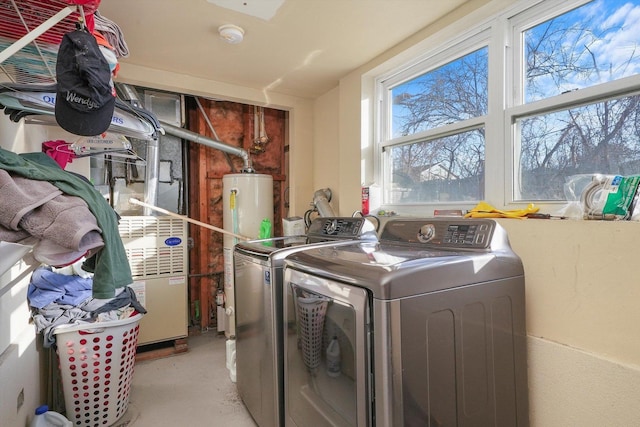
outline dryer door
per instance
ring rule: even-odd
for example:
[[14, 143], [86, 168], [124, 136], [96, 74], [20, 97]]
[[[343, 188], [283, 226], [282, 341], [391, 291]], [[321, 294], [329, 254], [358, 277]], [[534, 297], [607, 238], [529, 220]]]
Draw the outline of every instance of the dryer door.
[[371, 419], [371, 399], [369, 389], [370, 366], [369, 335], [370, 309], [366, 290], [321, 278], [286, 267], [284, 274], [285, 294], [285, 416], [287, 425], [302, 426], [367, 426]]

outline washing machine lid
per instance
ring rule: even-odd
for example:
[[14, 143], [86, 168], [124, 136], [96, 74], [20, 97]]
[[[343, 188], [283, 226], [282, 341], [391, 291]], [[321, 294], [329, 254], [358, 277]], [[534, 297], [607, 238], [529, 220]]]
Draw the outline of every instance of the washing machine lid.
[[292, 236], [264, 239], [259, 239], [246, 241], [237, 243], [234, 247], [234, 251], [240, 252], [252, 256], [264, 258], [266, 259], [275, 252], [285, 249], [299, 246], [307, 243], [307, 238], [304, 234], [299, 236]]
[[354, 241], [378, 241], [374, 226], [364, 218], [360, 217], [320, 217], [313, 220], [309, 227], [307, 235], [290, 236], [251, 240], [237, 243], [233, 250], [250, 256], [274, 262], [282, 259], [292, 253], [306, 248], [334, 242], [339, 245]]
[[295, 269], [316, 276], [369, 289], [376, 299], [394, 299], [524, 275], [522, 263], [519, 258], [509, 247], [504, 232], [498, 224], [492, 221], [468, 222], [464, 220], [449, 221], [428, 219], [396, 222], [386, 225], [378, 242], [364, 242], [343, 246], [325, 246], [310, 249], [287, 256], [284, 261], [285, 267]]
[[300, 236], [302, 240], [298, 240], [296, 243], [290, 244], [282, 241], [291, 239], [289, 238], [285, 239], [279, 238], [243, 242], [237, 244], [234, 248], [234, 253], [253, 258], [262, 262], [266, 262], [273, 266], [281, 266], [285, 258], [293, 253], [315, 247], [319, 247], [327, 245], [331, 245], [336, 247], [347, 244], [354, 244], [360, 241], [352, 239], [347, 240], [321, 241], [309, 243], [305, 236]]

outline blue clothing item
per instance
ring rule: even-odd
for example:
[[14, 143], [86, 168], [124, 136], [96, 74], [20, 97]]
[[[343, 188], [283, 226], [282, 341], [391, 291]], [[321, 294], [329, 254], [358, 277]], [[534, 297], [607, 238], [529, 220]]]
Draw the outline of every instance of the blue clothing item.
[[35, 308], [40, 309], [54, 302], [61, 304], [73, 306], [77, 306], [91, 298], [93, 282], [92, 278], [84, 278], [74, 275], [67, 275], [56, 273], [45, 267], [38, 267], [32, 274], [27, 293], [30, 306]]

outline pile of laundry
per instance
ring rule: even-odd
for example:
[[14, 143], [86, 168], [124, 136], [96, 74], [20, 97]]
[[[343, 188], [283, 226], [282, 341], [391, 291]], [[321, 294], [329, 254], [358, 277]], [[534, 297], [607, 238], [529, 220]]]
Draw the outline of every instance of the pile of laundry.
[[27, 153], [17, 154], [0, 148], [0, 240], [17, 244], [29, 236], [38, 240], [34, 247], [34, 257], [44, 264], [59, 267], [69, 265], [85, 256], [84, 270], [94, 273], [92, 290], [94, 298], [113, 298], [117, 289], [132, 284], [132, 275], [124, 246], [119, 234], [118, 225], [119, 217], [103, 196], [86, 178], [64, 170], [50, 157], [44, 153]]
[[61, 325], [104, 322], [124, 319], [139, 313], [146, 314], [146, 309], [140, 304], [133, 289], [128, 286], [116, 290], [115, 298], [100, 299], [92, 297], [93, 274], [82, 269], [83, 258], [73, 264], [60, 268], [45, 266], [38, 267], [32, 274], [27, 294], [32, 316], [37, 332], [43, 334], [45, 348], [53, 346], [56, 342], [54, 332], [55, 328]]
[[55, 343], [53, 331], [59, 325], [122, 319], [136, 313], [147, 313], [130, 286], [133, 282], [129, 262], [118, 229], [119, 216], [102, 195], [86, 178], [64, 170], [46, 153], [29, 153], [17, 154], [0, 148], [0, 241], [22, 244], [26, 240], [31, 247], [34, 258], [42, 264], [32, 274], [28, 292], [28, 298], [37, 332], [42, 332], [46, 348]]

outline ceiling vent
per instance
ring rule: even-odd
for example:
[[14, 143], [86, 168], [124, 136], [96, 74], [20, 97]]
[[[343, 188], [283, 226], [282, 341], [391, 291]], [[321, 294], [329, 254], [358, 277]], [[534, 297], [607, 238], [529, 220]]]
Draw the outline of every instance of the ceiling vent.
[[280, 7], [284, 2], [284, 0], [207, 0], [208, 2], [218, 6], [268, 21], [274, 17]]

